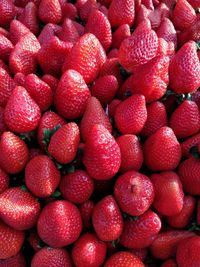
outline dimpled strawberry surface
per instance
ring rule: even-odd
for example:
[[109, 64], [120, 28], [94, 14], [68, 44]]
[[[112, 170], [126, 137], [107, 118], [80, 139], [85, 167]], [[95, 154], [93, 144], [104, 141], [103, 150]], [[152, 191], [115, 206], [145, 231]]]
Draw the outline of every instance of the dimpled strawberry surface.
[[0, 267], [200, 267], [200, 76], [200, 0], [0, 0]]

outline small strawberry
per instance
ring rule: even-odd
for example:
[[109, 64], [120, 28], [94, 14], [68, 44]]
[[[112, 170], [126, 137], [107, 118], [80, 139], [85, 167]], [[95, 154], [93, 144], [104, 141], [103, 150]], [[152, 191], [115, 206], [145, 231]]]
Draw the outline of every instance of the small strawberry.
[[112, 39], [112, 47], [115, 48], [119, 49], [121, 44], [123, 40], [131, 36], [130, 27], [128, 24], [121, 24], [123, 25], [119, 26], [113, 34]]
[[47, 204], [43, 209], [38, 220], [37, 225], [37, 230], [39, 235], [42, 240], [50, 246], [57, 248], [60, 248], [71, 244], [78, 239], [82, 229], [82, 225], [81, 216], [79, 211], [77, 207], [73, 204], [65, 200], [57, 200]]
[[0, 260], [0, 267], [14, 267], [12, 266], [19, 267], [26, 267], [26, 263], [24, 255], [21, 253], [18, 254], [14, 256], [4, 260]]
[[41, 114], [39, 107], [24, 88], [20, 86], [17, 86], [13, 91], [7, 103], [4, 114], [5, 123], [9, 128], [11, 130], [18, 133], [31, 132], [29, 131], [35, 130], [39, 123], [40, 118]]
[[84, 153], [83, 162], [86, 168], [89, 175], [94, 178], [98, 180], [106, 180], [110, 179], [118, 172], [121, 162], [121, 158], [120, 149], [114, 138], [104, 126], [99, 124], [95, 124], [91, 130], [87, 138], [85, 146]]
[[12, 20], [10, 24], [9, 38], [11, 42], [12, 42], [14, 46], [15, 45], [19, 42], [20, 38], [27, 34], [28, 33], [30, 33], [30, 30], [23, 24], [19, 21], [17, 20]]
[[200, 142], [200, 133], [198, 133], [192, 136], [193, 137], [188, 138], [181, 143], [182, 155], [185, 157], [191, 157], [190, 150], [193, 147], [197, 146]]
[[115, 240], [119, 238], [122, 232], [123, 228], [123, 220], [121, 212], [115, 200], [112, 195], [107, 195], [107, 196], [100, 200], [95, 206], [93, 210], [92, 217], [92, 221], [94, 229], [97, 235], [101, 240], [106, 241], [111, 241]]
[[28, 157], [29, 151], [28, 153], [28, 148], [24, 141], [22, 140], [17, 136], [13, 133], [7, 131], [2, 134], [0, 142], [0, 152], [1, 150], [0, 157], [0, 165], [6, 173], [14, 174], [18, 173], [24, 169], [28, 161]]
[[110, 51], [107, 55], [107, 59], [116, 58], [118, 58], [118, 49], [116, 48], [114, 48], [111, 50]]
[[80, 211], [83, 223], [84, 228], [88, 229], [91, 228], [92, 224], [92, 214], [94, 206], [94, 204], [91, 200], [87, 200], [87, 201], [81, 204], [79, 210], [80, 208]]
[[71, 3], [64, 2], [64, 5], [61, 6], [62, 12], [62, 19], [64, 18], [68, 18], [74, 20], [74, 22], [77, 17], [78, 17], [77, 10], [77, 9], [75, 5]]
[[38, 15], [41, 21], [45, 23], [45, 24], [50, 23], [52, 23], [59, 24], [59, 23], [61, 20], [62, 16], [62, 12], [61, 7], [59, 1], [60, 0], [41, 0], [38, 10]]
[[94, 234], [90, 233], [85, 233], [77, 240], [72, 249], [72, 258], [74, 263], [76, 267], [98, 267], [102, 266], [106, 256], [106, 244], [98, 239]]
[[0, 18], [0, 26], [4, 26], [9, 25], [10, 21], [14, 19], [15, 13], [15, 7], [12, 0], [2, 0], [0, 3], [0, 14], [2, 14]]
[[117, 79], [120, 86], [122, 82], [122, 77], [120, 73], [120, 66], [118, 60], [118, 55], [116, 59], [116, 57], [114, 58], [110, 58], [112, 59], [107, 58], [107, 59], [103, 65], [101, 67], [100, 71], [99, 76], [112, 75], [114, 75]]
[[0, 34], [0, 59], [5, 60], [3, 61], [7, 61], [9, 59], [10, 53], [11, 53], [13, 49], [13, 45], [9, 39], [4, 36], [5, 35]]
[[6, 70], [0, 67], [0, 105], [1, 107], [5, 107], [7, 103], [10, 96], [11, 96], [12, 92], [15, 87], [15, 82], [11, 77]]
[[135, 255], [129, 252], [123, 251], [119, 251], [111, 256], [105, 263], [104, 267], [114, 267], [112, 266], [119, 267], [145, 267], [145, 266], [139, 258]]
[[146, 176], [138, 172], [134, 171], [129, 171], [118, 177], [115, 183], [114, 190], [114, 194], [117, 201], [119, 205], [123, 212], [127, 213], [133, 216], [137, 216], [141, 215], [146, 211], [148, 210], [154, 199], [154, 188], [152, 183], [150, 179]]
[[172, 170], [176, 168], [180, 161], [181, 157], [181, 148], [179, 143], [172, 129], [168, 127], [164, 126], [159, 129], [147, 139], [144, 145], [144, 156], [146, 164], [149, 169], [153, 171], [163, 171]]
[[10, 179], [7, 173], [5, 172], [0, 168], [0, 194], [2, 193], [9, 187]]
[[57, 160], [55, 161], [57, 161], [62, 164], [66, 164], [74, 160], [74, 159], [76, 155], [77, 151], [80, 141], [80, 135], [79, 128], [77, 124], [73, 122], [64, 125], [54, 133], [50, 140], [49, 146], [48, 147], [48, 151], [51, 156]]

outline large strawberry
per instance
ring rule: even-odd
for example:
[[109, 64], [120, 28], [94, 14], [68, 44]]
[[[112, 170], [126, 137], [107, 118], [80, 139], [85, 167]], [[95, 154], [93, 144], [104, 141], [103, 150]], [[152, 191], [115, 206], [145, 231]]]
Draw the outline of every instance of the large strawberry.
[[7, 61], [9, 58], [10, 54], [13, 49], [13, 45], [9, 39], [7, 38], [2, 34], [0, 34], [0, 59]]
[[0, 165], [7, 173], [14, 174], [18, 173], [23, 170], [28, 161], [29, 151], [28, 153], [28, 148], [24, 141], [22, 140], [12, 132], [4, 132], [1, 137], [0, 144], [0, 152], [1, 150], [0, 157]]
[[145, 266], [142, 262], [137, 256], [132, 253], [124, 251], [120, 251], [109, 257], [104, 266], [105, 267], [114, 267], [112, 266], [119, 267], [143, 267]]
[[0, 267], [14, 267], [12, 266], [19, 267], [26, 267], [26, 261], [24, 255], [22, 253], [18, 253], [18, 254], [14, 256], [7, 259], [1, 260], [0, 261]]
[[82, 229], [82, 225], [81, 216], [79, 211], [77, 207], [72, 203], [65, 200], [58, 200], [49, 203], [44, 207], [41, 213], [37, 223], [37, 227], [38, 233], [41, 239], [50, 246], [60, 248], [67, 245], [71, 244], [78, 239]]
[[84, 151], [84, 155], [83, 162], [86, 167], [88, 174], [92, 177], [99, 180], [103, 180], [110, 179], [118, 172], [121, 162], [121, 158], [120, 149], [113, 136], [109, 132], [103, 125], [95, 124], [91, 130], [87, 138], [85, 147]]
[[7, 173], [5, 172], [0, 168], [0, 193], [4, 192], [9, 186], [10, 179]]
[[42, 21], [46, 24], [49, 23], [53, 23], [58, 24], [61, 20], [62, 16], [62, 12], [59, 0], [41, 0], [38, 10], [38, 15], [41, 21]]
[[12, 0], [2, 0], [0, 3], [0, 11], [1, 15], [0, 20], [0, 26], [4, 26], [9, 25], [9, 24], [14, 17], [15, 15], [15, 7]]
[[146, 164], [148, 168], [154, 171], [161, 171], [172, 170], [176, 168], [180, 161], [181, 157], [181, 148], [179, 143], [172, 129], [168, 127], [164, 126], [159, 129], [147, 139], [144, 145], [144, 156]]
[[17, 230], [24, 230], [32, 228], [36, 223], [40, 212], [40, 205], [38, 201], [28, 192], [26, 191], [21, 187], [17, 187], [13, 188], [10, 188], [4, 191], [0, 196], [0, 218], [7, 224]]
[[10, 97], [15, 86], [15, 82], [14, 81], [11, 77], [6, 70], [1, 67], [0, 68], [0, 105], [1, 107], [5, 107], [9, 98]]
[[77, 240], [72, 249], [72, 258], [74, 263], [76, 267], [98, 267], [102, 266], [106, 256], [106, 244], [98, 239], [94, 234], [90, 233], [85, 233]]

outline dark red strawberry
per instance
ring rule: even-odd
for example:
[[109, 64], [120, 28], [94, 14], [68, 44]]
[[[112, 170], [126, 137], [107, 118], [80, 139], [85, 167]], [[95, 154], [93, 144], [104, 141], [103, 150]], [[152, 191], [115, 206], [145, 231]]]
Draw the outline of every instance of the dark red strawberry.
[[10, 24], [9, 38], [11, 42], [12, 42], [14, 46], [15, 45], [19, 42], [20, 38], [27, 34], [28, 33], [30, 33], [30, 30], [23, 24], [19, 21], [17, 20], [12, 20]]
[[61, 20], [62, 16], [62, 12], [61, 7], [59, 1], [60, 0], [41, 0], [38, 10], [38, 15], [41, 21], [45, 23], [45, 24], [50, 23], [52, 23], [59, 24], [59, 23]]
[[1, 107], [5, 107], [10, 96], [11, 96], [12, 92], [15, 87], [15, 83], [13, 79], [11, 77], [6, 70], [0, 67], [0, 105]]
[[70, 42], [74, 44], [79, 40], [80, 36], [79, 32], [74, 23], [74, 21], [68, 18], [66, 18], [63, 23], [62, 25], [62, 29], [58, 32], [58, 36], [60, 39], [61, 40], [66, 42]]
[[[46, 43], [48, 43], [51, 39], [53, 37], [57, 36], [60, 32], [62, 29], [62, 27], [58, 25], [50, 23], [49, 23], [45, 25], [41, 31], [38, 37], [38, 40], [41, 45], [41, 46]], [[46, 46], [44, 47], [49, 47], [47, 46]]]
[[94, 203], [90, 200], [87, 201], [81, 204], [80, 209], [79, 207], [83, 223], [84, 228], [88, 229], [91, 228], [92, 224], [92, 214], [94, 206]]
[[4, 260], [0, 260], [0, 267], [14, 267], [12, 266], [19, 267], [26, 267], [26, 261], [24, 255], [21, 253], [18, 254], [10, 258]]
[[62, 19], [64, 18], [68, 18], [74, 20], [74, 22], [77, 17], [78, 17], [77, 10], [77, 9], [75, 5], [71, 3], [64, 2], [64, 5], [61, 6], [62, 12]]
[[2, 14], [0, 18], [0, 26], [5, 26], [9, 25], [9, 24], [13, 19], [15, 15], [15, 7], [12, 0], [2, 0], [0, 3], [0, 14]]
[[47, 84], [49, 85], [52, 90], [52, 91], [54, 94], [57, 88], [58, 84], [58, 81], [59, 83], [58, 79], [57, 79], [53, 76], [49, 74], [45, 74], [41, 79]]
[[116, 58], [118, 58], [118, 49], [116, 48], [114, 48], [111, 50], [110, 51], [107, 55], [107, 59]]
[[176, 261], [173, 259], [169, 259], [165, 261], [161, 266], [162, 267], [178, 267]]
[[129, 252], [135, 255], [143, 262], [144, 262], [147, 257], [148, 253], [148, 249], [146, 248], [143, 248], [139, 249], [130, 249]]
[[123, 40], [131, 36], [130, 27], [128, 24], [121, 24], [123, 25], [119, 26], [113, 34], [112, 39], [112, 47], [115, 48], [119, 49], [120, 46]]
[[11, 53], [13, 49], [13, 45], [9, 39], [4, 36], [5, 35], [0, 34], [0, 59], [5, 60], [3, 61], [7, 61], [9, 59], [10, 53]]
[[5, 64], [3, 60], [0, 59], [0, 68], [2, 68], [8, 73], [9, 73], [9, 69], [7, 65]]
[[194, 135], [191, 137], [187, 139], [181, 143], [182, 155], [185, 157], [191, 157], [190, 149], [193, 147], [197, 146], [200, 142], [200, 133], [196, 133], [198, 134]]
[[76, 267], [95, 267], [102, 266], [106, 256], [106, 244], [98, 239], [94, 234], [90, 233], [85, 233], [77, 240], [72, 249], [72, 258], [74, 263]]
[[118, 252], [114, 254], [109, 258], [108, 259], [105, 264], [104, 267], [114, 267], [112, 266], [119, 267], [143, 267], [145, 266], [139, 258], [135, 255], [129, 252], [121, 251]]
[[108, 113], [111, 118], [113, 118], [115, 114], [117, 106], [121, 103], [121, 100], [117, 99], [113, 99], [109, 105], [108, 106]]
[[0, 107], [0, 138], [2, 134], [4, 131], [7, 131], [7, 127], [4, 120], [4, 108], [2, 107]]

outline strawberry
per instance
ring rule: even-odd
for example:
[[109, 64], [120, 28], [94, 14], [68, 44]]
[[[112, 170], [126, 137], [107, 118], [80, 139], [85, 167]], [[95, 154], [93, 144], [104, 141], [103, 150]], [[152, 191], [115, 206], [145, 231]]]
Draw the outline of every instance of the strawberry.
[[71, 244], [78, 239], [82, 229], [82, 225], [81, 216], [79, 211], [77, 207], [73, 204], [65, 200], [57, 200], [47, 204], [43, 209], [38, 220], [37, 225], [37, 230], [39, 235], [42, 240], [50, 246], [57, 248], [60, 248]]
[[171, 88], [173, 89], [175, 93], [188, 93], [196, 91], [200, 85], [200, 63], [197, 54], [197, 50], [195, 42], [191, 41], [189, 41], [182, 46], [176, 54], [171, 61], [169, 68], [169, 72], [170, 84]]
[[29, 151], [29, 158], [30, 160], [35, 157], [39, 155], [43, 155], [44, 154], [42, 150], [39, 148], [30, 148]]
[[2, 34], [0, 34], [0, 59], [5, 60], [3, 61], [7, 61], [9, 59], [10, 53], [11, 53], [13, 49], [13, 45], [9, 39], [7, 38]]
[[61, 20], [62, 16], [62, 12], [61, 7], [59, 1], [60, 0], [41, 0], [38, 10], [38, 15], [40, 20], [46, 24], [48, 23], [52, 23], [59, 24], [59, 23]]
[[120, 243], [127, 248], [144, 248], [148, 246], [154, 241], [158, 234], [161, 228], [161, 223], [160, 219], [157, 214], [153, 212], [150, 210], [148, 210], [140, 216], [134, 220], [128, 220], [130, 219], [125, 220], [124, 225], [123, 232], [120, 238]]
[[166, 217], [167, 222], [171, 227], [178, 228], [183, 228], [187, 226], [190, 221], [192, 215], [194, 211], [196, 202], [195, 198], [194, 198], [191, 196], [185, 196], [184, 198], [183, 207], [181, 211], [176, 215], [168, 217]]
[[20, 38], [24, 36], [28, 33], [30, 33], [30, 30], [23, 24], [19, 21], [17, 20], [12, 20], [10, 24], [9, 38], [11, 42], [12, 42], [14, 46], [15, 45], [19, 42]]
[[6, 172], [10, 174], [14, 174], [18, 173], [23, 170], [28, 161], [28, 148], [24, 141], [22, 140], [17, 136], [13, 133], [7, 131], [2, 134], [0, 142], [0, 149], [1, 153], [0, 154], [0, 165]]
[[112, 126], [107, 115], [104, 111], [100, 103], [97, 98], [93, 97], [91, 97], [88, 101], [86, 108], [80, 124], [80, 129], [81, 135], [84, 141], [86, 141], [90, 132], [92, 128], [95, 124], [100, 124], [104, 126], [111, 134], [112, 130]]
[[187, 266], [195, 267], [200, 265], [200, 256], [198, 252], [200, 248], [200, 237], [198, 236], [193, 236], [195, 237], [191, 237], [184, 241], [180, 242], [177, 248], [176, 259], [177, 263], [179, 267], [189, 267]]
[[77, 17], [78, 17], [77, 10], [77, 9], [75, 5], [71, 3], [64, 2], [64, 4], [65, 5], [61, 6], [62, 12], [62, 19], [64, 18], [68, 18], [74, 20], [74, 22]]
[[70, 53], [66, 58], [65, 62], [63, 66], [63, 72], [64, 72], [69, 69], [73, 69], [79, 72], [83, 77], [83, 78], [87, 84], [93, 82], [96, 78], [99, 73], [101, 67], [105, 61], [106, 59], [105, 51], [96, 36], [91, 33], [85, 33], [73, 47]]
[[30, 245], [34, 250], [34, 251], [38, 251], [42, 248], [40, 244], [41, 242], [41, 241], [38, 235], [36, 230], [35, 229], [31, 229], [28, 233], [28, 235], [27, 240]]
[[123, 40], [131, 36], [130, 27], [128, 24], [121, 24], [123, 25], [119, 26], [113, 34], [112, 39], [112, 47], [115, 48], [119, 49], [121, 44]]
[[121, 162], [121, 158], [120, 149], [114, 138], [104, 126], [99, 124], [95, 124], [89, 133], [86, 142], [84, 152], [83, 162], [86, 168], [89, 175], [94, 178], [98, 180], [106, 180], [110, 179], [118, 172]]
[[73, 122], [64, 125], [54, 133], [50, 140], [49, 146], [48, 147], [48, 151], [51, 156], [56, 159], [59, 163], [64, 164], [66, 164], [74, 160], [75, 157], [77, 152], [78, 146], [80, 142], [80, 135], [79, 128], [77, 124]]
[[168, 216], [173, 216], [177, 214], [181, 211], [183, 207], [184, 195], [181, 182], [178, 176], [175, 172], [171, 172], [167, 171], [169, 172], [162, 172], [158, 174], [151, 174], [150, 178], [153, 184], [155, 191], [155, 196], [153, 204], [153, 206], [160, 214]]
[[68, 18], [66, 18], [63, 23], [62, 25], [62, 29], [58, 32], [58, 36], [60, 40], [67, 42], [70, 42], [74, 44], [79, 40], [80, 36], [79, 32], [74, 23], [74, 21]]
[[16, 73], [14, 77], [14, 82], [15, 82], [17, 86], [22, 86], [23, 88], [25, 84], [26, 76], [24, 74], [19, 72], [20, 73]]
[[19, 231], [12, 228], [0, 220], [0, 237], [1, 235], [0, 242], [0, 258], [1, 260], [10, 258], [14, 256], [19, 252], [22, 247], [25, 238], [25, 234], [23, 231]]
[[59, 114], [68, 119], [73, 119], [78, 118], [82, 116], [86, 108], [87, 102], [90, 97], [90, 92], [81, 74], [74, 70], [67, 70], [62, 76], [55, 93], [55, 106]]
[[53, 76], [49, 74], [44, 74], [41, 79], [47, 84], [49, 85], [53, 93], [54, 94], [58, 85], [58, 81], [59, 83], [58, 79], [57, 79]]
[[143, 162], [143, 153], [142, 148], [139, 141], [137, 136], [136, 135], [126, 134], [128, 135], [123, 135], [117, 138], [116, 141], [118, 144], [120, 148], [121, 155], [121, 159], [120, 172], [124, 173], [124, 172], [132, 170], [138, 171], [141, 167]]
[[116, 58], [118, 58], [118, 49], [116, 48], [114, 48], [111, 50], [110, 51], [107, 55], [107, 59]]
[[7, 72], [6, 70], [0, 67], [0, 105], [1, 107], [5, 107], [8, 101], [9, 97], [10, 97], [15, 86], [15, 82], [14, 81], [11, 77]]
[[[29, 0], [14, 0], [15, 5], [18, 7], [22, 7], [22, 8], [26, 6], [28, 4]], [[38, 6], [41, 0], [33, 0], [32, 2], [37, 6]]]
[[48, 156], [44, 155], [38, 155], [28, 162], [25, 169], [25, 182], [27, 187], [35, 196], [40, 197], [47, 197], [54, 193], [60, 181], [60, 174], [53, 162]]
[[154, 188], [152, 183], [150, 179], [146, 176], [138, 172], [134, 171], [129, 171], [118, 177], [115, 183], [114, 188], [114, 194], [117, 201], [119, 205], [123, 212], [127, 213], [130, 215], [134, 216], [138, 216], [144, 214], [144, 212], [148, 210], [148, 209], [152, 203], [154, 198]]
[[110, 58], [112, 59], [107, 58], [107, 59], [103, 65], [102, 66], [100, 70], [100, 72], [99, 76], [112, 75], [114, 75], [117, 79], [120, 86], [122, 82], [122, 77], [120, 73], [120, 66], [118, 61], [118, 57], [116, 58]]
[[93, 11], [98, 9], [98, 4], [96, 0], [80, 0], [83, 2], [81, 3], [77, 3], [77, 5], [76, 6], [79, 12], [81, 20], [85, 22], [88, 20], [89, 16]]
[[0, 107], [0, 138], [2, 134], [4, 131], [7, 131], [7, 127], [4, 120], [4, 108], [2, 107]]
[[97, 235], [101, 240], [106, 241], [111, 241], [115, 240], [119, 238], [122, 232], [123, 228], [123, 220], [121, 212], [115, 200], [112, 195], [107, 195], [107, 196], [100, 200], [95, 206], [93, 210], [92, 217], [92, 221], [94, 229]]
[[142, 248], [140, 249], [130, 249], [129, 252], [130, 252], [138, 257], [142, 262], [146, 260], [145, 259], [147, 258], [148, 251], [147, 248]]
[[0, 14], [2, 14], [0, 20], [0, 26], [4, 26], [9, 25], [9, 24], [13, 19], [15, 15], [15, 7], [12, 0], [2, 0], [0, 3]]
[[165, 261], [161, 266], [162, 267], [178, 267], [175, 260], [173, 259], [169, 259]]
[[81, 204], [79, 210], [80, 208], [80, 211], [83, 223], [84, 228], [88, 229], [91, 228], [92, 222], [92, 214], [94, 206], [94, 204], [91, 200], [87, 200], [87, 201]]
[[29, 132], [35, 129], [38, 125], [40, 119], [41, 113], [39, 107], [24, 88], [20, 86], [17, 86], [13, 91], [8, 101], [5, 109], [4, 116], [5, 122], [9, 129], [15, 132], [20, 133]]
[[72, 258], [74, 263], [76, 267], [98, 267], [102, 266], [103, 263], [106, 256], [106, 244], [99, 240], [94, 234], [90, 233], [85, 233], [77, 240], [72, 249]]
[[45, 25], [41, 31], [38, 37], [38, 40], [42, 47], [42, 45], [49, 42], [50, 41], [52, 37], [59, 35], [60, 31], [61, 33], [62, 27], [60, 26], [55, 24], [49, 23]]
[[145, 162], [148, 168], [153, 171], [163, 171], [172, 170], [176, 168], [180, 161], [181, 157], [181, 148], [179, 143], [172, 129], [168, 127], [164, 126], [159, 129], [147, 139], [144, 145], [144, 154]]
[[21, 253], [18, 254], [10, 258], [4, 260], [0, 260], [0, 267], [14, 267], [12, 266], [19, 267], [26, 267], [26, 263], [24, 255]]
[[185, 157], [189, 157], [191, 156], [190, 151], [191, 148], [197, 146], [200, 142], [200, 133], [198, 133], [192, 136], [193, 137], [188, 138], [184, 141], [181, 143], [182, 155]]
[[116, 128], [123, 134], [136, 134], [140, 133], [147, 119], [147, 112], [146, 108], [145, 99], [143, 95], [137, 94], [130, 97], [121, 103], [117, 106], [114, 118], [115, 120]]
[[68, 252], [63, 248], [58, 248], [44, 247], [35, 254], [31, 262], [31, 267], [54, 267], [61, 266], [72, 267], [72, 265]]
[[109, 258], [108, 259], [105, 264], [104, 267], [114, 267], [112, 266], [119, 267], [143, 267], [145, 266], [139, 258], [135, 255], [129, 252], [124, 251], [120, 251], [114, 254]]
[[153, 242], [150, 247], [150, 250], [153, 256], [158, 259], [167, 259], [170, 257], [171, 257], [175, 256], [178, 244], [183, 240], [185, 241], [188, 238], [195, 235], [193, 234], [195, 233], [184, 230], [177, 230], [169, 229], [158, 234], [156, 239]]
[[173, 43], [175, 48], [177, 47], [177, 34], [173, 24], [170, 19], [166, 18], [163, 18], [159, 27], [156, 32], [158, 37], [161, 38], [162, 38], [168, 42], [169, 43]]
[[108, 108], [108, 113], [111, 118], [113, 118], [115, 114], [117, 106], [121, 103], [121, 100], [117, 99], [114, 99], [109, 103]]
[[0, 168], [0, 194], [3, 192], [9, 187], [10, 179], [7, 173], [5, 172]]

